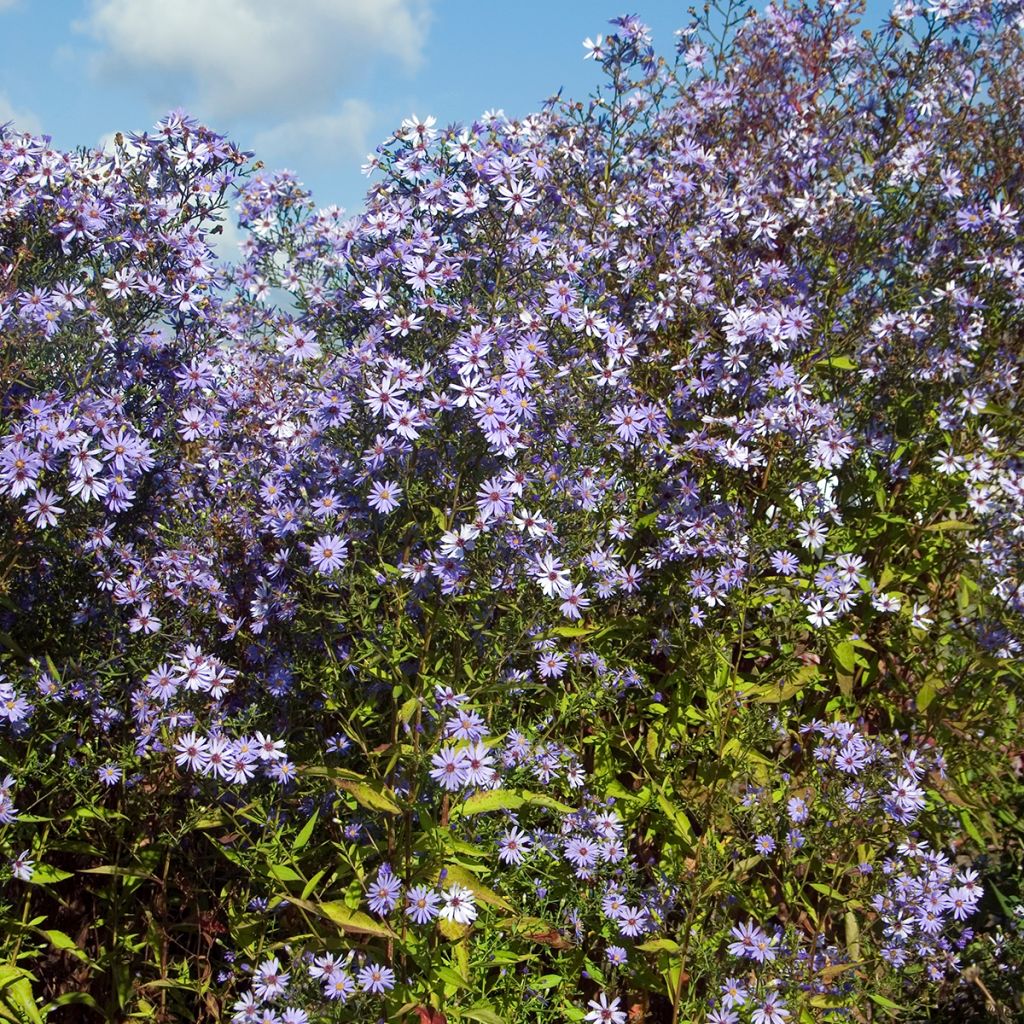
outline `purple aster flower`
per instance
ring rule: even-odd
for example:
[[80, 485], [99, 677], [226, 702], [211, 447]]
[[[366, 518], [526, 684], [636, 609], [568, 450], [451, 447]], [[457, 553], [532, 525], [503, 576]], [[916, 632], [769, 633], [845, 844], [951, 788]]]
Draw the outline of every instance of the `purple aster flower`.
[[460, 788], [466, 784], [468, 767], [464, 751], [449, 747], [442, 747], [440, 751], [431, 757], [431, 762], [434, 766], [429, 776], [446, 790], [453, 791]]
[[335, 534], [320, 536], [310, 547], [310, 560], [313, 567], [322, 573], [329, 573], [340, 567], [345, 562], [347, 555], [347, 541]]
[[643, 427], [643, 413], [636, 405], [615, 406], [608, 423], [615, 428], [615, 432], [619, 439], [628, 444], [636, 442], [640, 437]]
[[296, 362], [301, 362], [318, 357], [322, 352], [313, 332], [300, 329], [297, 325], [291, 324], [278, 339], [279, 346], [284, 354]]
[[325, 997], [333, 1001], [344, 1002], [355, 992], [355, 983], [348, 973], [338, 970], [324, 977], [323, 988]]
[[795, 823], [802, 823], [806, 821], [808, 816], [808, 808], [805, 800], [797, 795], [789, 799], [787, 806], [787, 810], [791, 821]]
[[264, 1001], [274, 1001], [285, 993], [290, 977], [289, 973], [282, 970], [280, 963], [275, 956], [260, 964], [253, 977], [253, 989], [257, 997]]
[[424, 926], [438, 916], [438, 906], [440, 899], [436, 891], [425, 886], [417, 886], [407, 890], [405, 914], [416, 924]]
[[531, 848], [531, 840], [526, 832], [517, 827], [513, 827], [505, 832], [499, 843], [499, 860], [503, 863], [517, 865], [523, 863], [525, 856]]
[[571, 619], [581, 619], [583, 610], [590, 606], [590, 599], [586, 597], [583, 585], [578, 584], [563, 592], [564, 599], [560, 607], [562, 614]]
[[759, 929], [755, 937], [754, 948], [752, 955], [752, 959], [759, 963], [763, 963], [771, 961], [776, 958], [776, 954], [775, 947], [779, 941], [776, 935], [769, 937], [763, 930]]
[[548, 651], [540, 655], [537, 662], [537, 669], [542, 678], [560, 678], [564, 672], [567, 665], [567, 661], [560, 653], [553, 651]]
[[371, 492], [368, 500], [371, 507], [384, 514], [389, 513], [398, 507], [402, 493], [402, 488], [392, 481], [375, 482], [371, 486]]
[[549, 597], [564, 597], [571, 591], [572, 585], [560, 561], [547, 552], [537, 559], [534, 574], [545, 595]]
[[461, 709], [445, 723], [445, 734], [459, 740], [465, 740], [478, 741], [489, 732], [483, 718], [478, 712], [468, 709]]
[[606, 959], [609, 965], [615, 967], [625, 966], [628, 962], [628, 954], [626, 949], [620, 946], [614, 945], [609, 945], [606, 950]]
[[747, 922], [736, 925], [730, 930], [734, 940], [728, 947], [728, 952], [734, 956], [745, 957], [753, 959], [757, 957], [758, 944], [763, 939], [767, 939], [766, 935], [756, 923], [748, 920]]
[[849, 774], [856, 774], [868, 764], [868, 756], [862, 740], [858, 737], [854, 737], [835, 753], [835, 763], [837, 768]]
[[707, 1024], [737, 1024], [740, 1018], [736, 1012], [723, 1004], [723, 1006], [711, 1009], [706, 1018]]
[[747, 988], [742, 979], [731, 977], [722, 982], [721, 990], [723, 1006], [727, 1009], [744, 1005], [749, 993]]
[[368, 904], [371, 911], [381, 916], [388, 915], [397, 903], [401, 893], [401, 882], [391, 871], [389, 865], [382, 865], [374, 882], [370, 884], [368, 891]]
[[751, 1015], [752, 1024], [784, 1024], [790, 1015], [782, 999], [774, 995], [768, 995], [763, 1002], [754, 1008]]
[[279, 784], [286, 785], [294, 782], [298, 777], [298, 770], [295, 764], [286, 758], [278, 758], [266, 764], [264, 769], [267, 776]]
[[484, 787], [491, 785], [495, 777], [495, 771], [492, 765], [492, 759], [482, 741], [477, 741], [468, 745], [464, 752], [466, 768], [466, 785]]
[[196, 771], [204, 771], [208, 763], [209, 757], [209, 741], [204, 737], [197, 737], [196, 732], [188, 732], [179, 737], [174, 746], [176, 754], [175, 761], [180, 767], [187, 767]]
[[394, 971], [388, 967], [374, 963], [370, 963], [358, 972], [358, 982], [363, 991], [370, 993], [382, 993], [394, 988], [395, 976]]
[[9, 824], [16, 820], [18, 816], [18, 812], [9, 794], [0, 790], [0, 825]]
[[58, 503], [56, 493], [45, 488], [39, 488], [25, 506], [26, 513], [28, 520], [34, 522], [37, 528], [45, 528], [56, 525], [58, 517], [66, 511]]
[[499, 477], [493, 477], [482, 485], [477, 493], [477, 506], [484, 519], [498, 518], [511, 511], [513, 506], [513, 495], [506, 482]]
[[911, 776], [900, 776], [890, 790], [885, 801], [885, 807], [890, 816], [902, 823], [907, 824], [913, 821], [925, 805], [925, 793]]
[[592, 868], [597, 864], [600, 851], [599, 843], [582, 836], [573, 836], [565, 841], [564, 851], [566, 859], [575, 866], [581, 868]]
[[646, 929], [648, 921], [647, 910], [625, 905], [618, 913], [617, 919], [621, 933], [628, 937], [635, 937], [643, 933]]

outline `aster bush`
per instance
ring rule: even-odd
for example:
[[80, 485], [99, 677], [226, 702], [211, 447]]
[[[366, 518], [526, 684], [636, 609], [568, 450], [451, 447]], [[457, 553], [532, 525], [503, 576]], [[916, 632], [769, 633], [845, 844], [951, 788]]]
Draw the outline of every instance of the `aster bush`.
[[[372, 155], [364, 210], [318, 209], [301, 186], [180, 111], [105, 151], [57, 152], [43, 139], [0, 128], [0, 847], [0, 1019], [212, 1020], [273, 1024], [374, 1019], [450, 1022], [754, 1022], [997, 1017], [1024, 1014], [1013, 958], [1022, 951], [1020, 661], [1024, 596], [1024, 426], [1019, 399], [1024, 315], [1022, 6], [1020, 0], [900, 2], [880, 33], [861, 33], [855, 3], [714, 7], [681, 28], [674, 57], [658, 56], [644, 23], [628, 15], [586, 46], [605, 83], [587, 103], [557, 97], [521, 121], [491, 112], [467, 127], [411, 117]], [[219, 259], [211, 248], [228, 215], [246, 232], [238, 261]]]

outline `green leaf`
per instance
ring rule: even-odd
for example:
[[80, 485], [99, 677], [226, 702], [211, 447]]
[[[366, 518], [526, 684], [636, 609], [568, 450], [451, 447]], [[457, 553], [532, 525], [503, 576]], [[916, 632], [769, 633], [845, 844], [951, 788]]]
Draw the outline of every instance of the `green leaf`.
[[848, 897], [838, 890], [829, 885], [821, 883], [811, 883], [810, 887], [821, 894], [838, 901], [842, 903], [846, 903]]
[[227, 819], [219, 812], [205, 815], [197, 820], [191, 827], [195, 830], [203, 830], [223, 827], [227, 825]]
[[301, 895], [301, 899], [307, 899], [314, 890], [318, 884], [327, 873], [327, 869], [321, 869], [312, 876], [303, 888]]
[[521, 792], [521, 796], [526, 804], [542, 807], [558, 811], [559, 813], [566, 814], [575, 812], [578, 809], [545, 795], [531, 792]]
[[595, 632], [599, 628], [596, 626], [560, 626], [552, 629], [547, 636], [552, 637], [556, 637], [573, 638], [587, 636]]
[[23, 660], [29, 660], [28, 656], [25, 652], [7, 632], [0, 631], [0, 642], [13, 653]]
[[905, 1008], [889, 999], [888, 998], [875, 993], [868, 992], [867, 995], [876, 1005], [894, 1012], [904, 1012]]
[[819, 670], [818, 665], [810, 664], [801, 666], [788, 680], [775, 684], [766, 684], [754, 687], [749, 691], [756, 703], [777, 703], [788, 700], [799, 692], [818, 676]]
[[548, 974], [531, 981], [531, 987], [542, 990], [546, 990], [562, 984], [564, 980], [562, 976], [558, 974]]
[[854, 646], [848, 641], [841, 641], [832, 648], [833, 655], [837, 663], [846, 673], [851, 674], [854, 672], [856, 666], [854, 654]]
[[40, 931], [42, 935], [46, 937], [53, 947], [59, 950], [67, 951], [82, 960], [87, 962], [88, 956], [77, 945], [71, 937], [64, 932], [56, 929], [46, 929]]
[[667, 952], [674, 953], [680, 950], [679, 944], [672, 940], [665, 938], [661, 938], [648, 941], [635, 947], [638, 951], [647, 952]]
[[467, 816], [499, 810], [514, 810], [520, 808], [526, 801], [523, 796], [510, 790], [496, 789], [475, 793], [460, 804], [455, 804], [452, 808], [452, 812]]
[[20, 1018], [34, 1024], [43, 1024], [43, 1020], [32, 994], [31, 981], [35, 980], [33, 975], [22, 969], [8, 964], [1, 964], [0, 969], [0, 1005], [7, 1007], [19, 1014]]
[[297, 852], [303, 849], [307, 844], [312, 835], [318, 819], [319, 813], [316, 809], [313, 814], [300, 831], [293, 842], [291, 848], [292, 852]]
[[831, 368], [846, 371], [857, 370], [857, 365], [847, 356], [835, 356], [827, 358], [827, 365]]
[[446, 865], [447, 873], [446, 879], [457, 883], [472, 891], [479, 901], [509, 913], [514, 913], [515, 909], [510, 903], [493, 890], [485, 885], [469, 870], [459, 865], [451, 864]]
[[412, 719], [420, 707], [420, 700], [416, 697], [411, 697], [403, 703], [399, 711], [398, 719], [401, 724], [408, 724]]
[[919, 711], [926, 711], [934, 700], [937, 694], [936, 686], [933, 681], [929, 679], [924, 682], [917, 694], [916, 699], [916, 706]]
[[504, 1024], [503, 1018], [496, 1013], [493, 1007], [490, 1004], [482, 1003], [460, 1010], [461, 1015], [467, 1019], [477, 1021], [481, 1024]]
[[62, 870], [46, 864], [36, 864], [33, 868], [30, 880], [31, 884], [52, 884], [73, 877], [73, 873]]
[[688, 846], [693, 844], [695, 838], [690, 821], [684, 810], [678, 807], [663, 793], [658, 793], [657, 798], [658, 805], [672, 824], [677, 835], [686, 842]]
[[443, 937], [450, 942], [458, 942], [465, 938], [472, 929], [472, 925], [468, 924], [461, 924], [449, 919], [441, 918], [437, 920], [437, 926], [438, 930]]
[[62, 820], [75, 820], [84, 818], [97, 819], [102, 821], [113, 820], [128, 820], [127, 816], [112, 809], [87, 805], [74, 807]]
[[341, 930], [350, 934], [360, 934], [388, 938], [396, 938], [395, 933], [385, 924], [370, 917], [366, 914], [352, 909], [345, 904], [333, 901], [317, 903], [289, 896], [284, 896], [290, 903], [329, 921]]
[[862, 961], [858, 960], [844, 963], [832, 964], [823, 968], [819, 974], [824, 981], [828, 982], [843, 973], [850, 970], [854, 970], [861, 966]]
[[79, 869], [79, 873], [121, 877], [133, 880], [159, 881], [155, 876], [149, 873], [132, 868], [128, 868], [115, 865], [102, 865], [86, 869]]
[[359, 804], [371, 810], [389, 814], [401, 814], [401, 808], [390, 794], [367, 783], [348, 779], [342, 778], [335, 780], [335, 784], [352, 795]]
[[951, 519], [947, 519], [924, 527], [924, 532], [944, 532], [962, 530], [972, 530], [976, 528], [976, 524], [966, 523], [959, 520]]
[[450, 967], [446, 966], [440, 966], [437, 970], [437, 975], [446, 983], [458, 989], [470, 989], [468, 981]]
[[267, 866], [267, 872], [269, 876], [284, 882], [305, 882], [304, 878], [289, 866], [275, 863], [272, 863]]
[[842, 1008], [849, 1005], [849, 999], [846, 997], [834, 995], [819, 994], [811, 997], [810, 1001], [810, 1005], [817, 1008], [834, 1009]]
[[[861, 958], [860, 929], [856, 915], [851, 911], [847, 911], [844, 916], [844, 920], [845, 942], [848, 953], [854, 962], [859, 962]], [[845, 967], [848, 965], [841, 965]]]
[[988, 844], [985, 842], [972, 817], [966, 808], [960, 810], [960, 818], [965, 830], [968, 834], [977, 844], [981, 851], [986, 851]]
[[51, 1010], [60, 1007], [70, 1005], [85, 1005], [102, 1016], [102, 1010], [92, 995], [86, 992], [75, 991], [61, 994], [45, 1006], [42, 1011], [44, 1017], [48, 1016]]

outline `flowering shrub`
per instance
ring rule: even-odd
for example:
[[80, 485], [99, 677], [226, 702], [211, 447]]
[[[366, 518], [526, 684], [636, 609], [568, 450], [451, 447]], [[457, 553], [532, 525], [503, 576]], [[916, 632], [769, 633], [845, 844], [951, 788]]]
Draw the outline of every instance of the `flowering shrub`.
[[[222, 1019], [263, 1024], [374, 1018], [446, 1021], [809, 1021], [923, 1014], [932, 1006], [1009, 1016], [1023, 1009], [1007, 970], [1021, 930], [1011, 883], [1020, 862], [1019, 659], [1024, 608], [1024, 441], [1019, 397], [1024, 288], [1020, 161], [1024, 10], [1018, 0], [901, 2], [878, 36], [858, 35], [853, 4], [781, 5], [684, 27], [673, 62], [657, 56], [644, 24], [627, 16], [587, 47], [608, 83], [587, 105], [558, 99], [523, 121], [492, 113], [466, 128], [411, 118], [375, 152], [365, 210], [317, 209], [300, 186], [180, 112], [102, 152], [58, 153], [43, 139], [0, 130], [0, 329], [2, 333], [0, 637], [0, 837], [10, 865], [1, 890], [0, 1012], [10, 1019]], [[239, 262], [216, 260], [209, 243], [231, 205], [247, 233]]]

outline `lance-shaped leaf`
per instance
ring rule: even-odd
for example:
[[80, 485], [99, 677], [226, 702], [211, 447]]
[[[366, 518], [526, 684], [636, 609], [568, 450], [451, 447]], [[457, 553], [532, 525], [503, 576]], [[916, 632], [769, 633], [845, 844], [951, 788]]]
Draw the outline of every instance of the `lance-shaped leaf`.
[[359, 804], [370, 810], [390, 814], [401, 814], [401, 809], [393, 797], [384, 788], [378, 789], [367, 783], [348, 779], [336, 779], [335, 784], [340, 788], [351, 794]]
[[446, 880], [455, 882], [470, 890], [479, 901], [494, 907], [507, 913], [514, 913], [515, 909], [510, 903], [493, 890], [480, 881], [471, 871], [459, 865], [449, 864], [446, 868]]
[[350, 934], [359, 934], [387, 938], [396, 938], [396, 934], [383, 922], [375, 920], [366, 914], [337, 901], [317, 902], [287, 896], [285, 897], [291, 904], [329, 921], [341, 930]]

